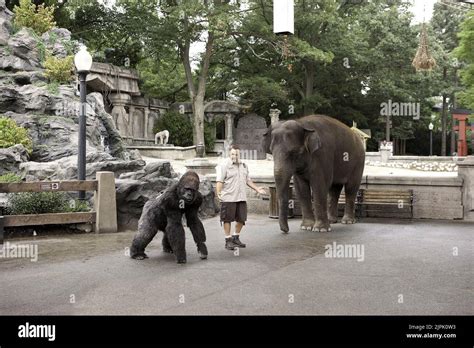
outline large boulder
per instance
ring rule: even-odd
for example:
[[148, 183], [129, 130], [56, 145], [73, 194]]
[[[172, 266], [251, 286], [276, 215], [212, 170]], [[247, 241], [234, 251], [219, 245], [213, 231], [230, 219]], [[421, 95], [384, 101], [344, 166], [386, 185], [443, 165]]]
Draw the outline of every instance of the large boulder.
[[38, 38], [35, 37], [32, 30], [27, 28], [23, 28], [8, 39], [8, 50], [2, 49], [0, 56], [0, 69], [9, 70], [18, 70], [31, 71], [40, 69], [41, 65], [41, 61]]
[[215, 196], [215, 190], [212, 183], [208, 177], [200, 175], [200, 182], [199, 191], [203, 197], [203, 202], [199, 210], [199, 214], [201, 218], [206, 218], [215, 216], [219, 211], [219, 209], [216, 203]]
[[176, 179], [163, 177], [159, 177], [149, 181], [136, 180], [132, 179], [116, 179], [116, 197], [118, 213], [118, 221], [119, 229], [122, 230], [129, 229], [136, 230], [138, 225], [138, 221], [141, 215], [144, 204], [150, 199], [155, 199], [159, 193], [167, 188], [176, 182]]
[[31, 157], [31, 161], [44, 162], [49, 162], [77, 154], [78, 144], [78, 126], [73, 119], [64, 117], [45, 115], [18, 114], [8, 112], [4, 115], [11, 118], [22, 127], [28, 130], [29, 135], [33, 142], [33, 151]]
[[[60, 160], [44, 163], [32, 161], [20, 164], [21, 175], [28, 181], [47, 180], [73, 180], [77, 179], [77, 170], [78, 164], [77, 156], [71, 156]], [[109, 171], [114, 173], [117, 178], [124, 173], [141, 170], [147, 164], [142, 160], [137, 160], [127, 161], [118, 159], [111, 156], [107, 153], [101, 152], [91, 152], [86, 153], [86, 179], [92, 180], [96, 178], [96, 172], [101, 171]]]
[[44, 43], [47, 50], [54, 56], [60, 58], [64, 58], [69, 55], [72, 55], [76, 49], [76, 42], [71, 39], [71, 32], [64, 28], [54, 28], [44, 33], [41, 37]]
[[[23, 86], [20, 82], [20, 85], [12, 84], [5, 84], [0, 90], [0, 112], [12, 111], [21, 114], [32, 112], [39, 114], [50, 114], [55, 112], [56, 105], [61, 97], [60, 95], [54, 96], [48, 91], [46, 86], [39, 86], [25, 83]], [[11, 79], [15, 79], [15, 77], [22, 79], [20, 76], [27, 76], [24, 74], [10, 74]], [[27, 77], [24, 77], [22, 82], [26, 82]]]
[[8, 148], [0, 148], [0, 175], [8, 173], [16, 173], [16, 174], [20, 172], [20, 165], [28, 161], [28, 153], [26, 149], [23, 145], [19, 144]]
[[[67, 85], [60, 86], [56, 92], [52, 93], [44, 82], [43, 85], [30, 84], [32, 79], [41, 80], [40, 74], [21, 72], [8, 74], [9, 79], [2, 81], [4, 85], [0, 90], [0, 112], [12, 111], [19, 114], [30, 113], [61, 116], [73, 118], [77, 118], [80, 102], [74, 95], [74, 87]], [[87, 106], [87, 116], [94, 117], [95, 113], [90, 106]], [[7, 83], [13, 80], [17, 83]]]
[[166, 160], [158, 160], [148, 164], [142, 169], [135, 172], [125, 173], [119, 176], [120, 179], [127, 179], [147, 181], [151, 181], [156, 178], [163, 177], [172, 178], [176, 178], [178, 174], [176, 174], [171, 166], [170, 162]]
[[8, 42], [12, 30], [11, 19], [13, 15], [13, 13], [7, 8], [5, 4], [5, 0], [0, 0], [0, 46], [6, 45]]

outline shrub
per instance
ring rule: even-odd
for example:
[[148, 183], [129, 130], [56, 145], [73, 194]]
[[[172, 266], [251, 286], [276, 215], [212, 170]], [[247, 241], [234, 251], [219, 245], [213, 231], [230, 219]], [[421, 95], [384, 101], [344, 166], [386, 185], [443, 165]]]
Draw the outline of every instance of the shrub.
[[68, 200], [66, 196], [63, 192], [26, 192], [24, 193], [10, 194], [8, 200], [9, 211], [15, 215], [30, 214], [55, 213], [63, 212], [68, 204]]
[[27, 130], [17, 125], [15, 121], [9, 118], [4, 117], [0, 117], [0, 148], [7, 148], [18, 144], [22, 144], [28, 151], [30, 154], [32, 151], [32, 141], [28, 134]]
[[47, 56], [46, 60], [44, 64], [45, 71], [45, 75], [49, 80], [51, 82], [55, 82], [60, 84], [69, 83], [73, 79], [74, 73], [74, 63], [73, 65], [74, 56], [71, 55], [64, 58], [57, 58], [53, 56]]
[[14, 215], [33, 214], [55, 213], [72, 212], [88, 211], [89, 209], [87, 202], [79, 201], [76, 200], [74, 206], [71, 208], [69, 196], [64, 192], [27, 192], [25, 193], [20, 193], [10, 194], [8, 198], [8, 209], [9, 213]]
[[59, 83], [57, 82], [51, 82], [47, 84], [46, 87], [49, 93], [53, 95], [59, 95]]
[[0, 176], [0, 183], [14, 183], [21, 182], [21, 177], [13, 173], [7, 173]]
[[[160, 131], [167, 130], [170, 132], [170, 136], [169, 143], [179, 146], [189, 146], [193, 145], [193, 123], [187, 116], [175, 111], [169, 111], [156, 122], [153, 130], [155, 134]], [[204, 133], [206, 150], [210, 151], [214, 148], [215, 138], [213, 135], [213, 128], [215, 128], [215, 123], [205, 122]]]
[[14, 24], [16, 28], [27, 27], [32, 29], [39, 35], [41, 35], [54, 27], [55, 27], [56, 23], [54, 21], [54, 7], [50, 6], [46, 6], [42, 4], [38, 6], [34, 5], [31, 0], [20, 0], [19, 6], [15, 5], [13, 11], [15, 15], [14, 20]]
[[65, 210], [65, 212], [85, 212], [90, 211], [90, 208], [87, 202], [86, 201], [78, 200], [74, 200], [74, 205], [69, 205]]

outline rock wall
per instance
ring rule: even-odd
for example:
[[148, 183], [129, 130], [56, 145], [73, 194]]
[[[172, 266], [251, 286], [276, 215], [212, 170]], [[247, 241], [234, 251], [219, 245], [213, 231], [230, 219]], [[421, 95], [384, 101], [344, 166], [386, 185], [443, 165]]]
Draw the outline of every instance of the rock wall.
[[[33, 142], [33, 150], [30, 154], [21, 144], [5, 149], [0, 149], [0, 175], [10, 172], [18, 174], [27, 181], [48, 180], [73, 180], [77, 178], [78, 119], [80, 102], [74, 83], [57, 86], [50, 85], [44, 74], [43, 63], [46, 50], [54, 56], [62, 58], [70, 54], [74, 54], [78, 46], [71, 38], [71, 34], [67, 29], [55, 28], [45, 33], [40, 37], [27, 27], [13, 33], [11, 21], [13, 15], [5, 6], [5, 0], [0, 0], [0, 116], [11, 118], [19, 125], [27, 130]], [[86, 175], [87, 179], [95, 179], [96, 171], [110, 171], [115, 172], [119, 228], [135, 228], [143, 206], [146, 201], [175, 182], [177, 177], [168, 161], [163, 161], [146, 165], [137, 150], [128, 151], [111, 115], [105, 111], [103, 96], [99, 93], [91, 93], [87, 95], [86, 116]], [[216, 213], [213, 188], [209, 181], [202, 177], [201, 190], [205, 197], [205, 202], [201, 210], [201, 217], [212, 216]], [[92, 199], [90, 192], [87, 198]]]

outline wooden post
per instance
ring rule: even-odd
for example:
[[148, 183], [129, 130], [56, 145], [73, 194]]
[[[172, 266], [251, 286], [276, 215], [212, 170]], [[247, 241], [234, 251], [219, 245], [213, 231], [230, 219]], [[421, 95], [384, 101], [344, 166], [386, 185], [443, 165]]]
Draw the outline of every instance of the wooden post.
[[94, 202], [96, 214], [96, 232], [98, 233], [117, 232], [117, 215], [116, 202], [115, 179], [113, 172], [96, 172], [96, 180], [98, 180], [98, 188], [94, 196]]
[[4, 241], [4, 217], [2, 216], [0, 216], [0, 245], [3, 245]]

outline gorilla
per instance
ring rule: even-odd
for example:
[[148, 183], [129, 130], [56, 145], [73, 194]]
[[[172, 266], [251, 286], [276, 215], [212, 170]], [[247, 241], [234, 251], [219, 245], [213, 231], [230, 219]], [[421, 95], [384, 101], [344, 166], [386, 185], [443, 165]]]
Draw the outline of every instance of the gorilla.
[[178, 263], [186, 263], [185, 238], [185, 232], [182, 223], [182, 217], [184, 212], [186, 218], [187, 224], [191, 231], [201, 259], [207, 259], [208, 252], [205, 244], [206, 238], [204, 227], [198, 216], [198, 210], [203, 200], [201, 193], [198, 191], [200, 182], [199, 177], [194, 171], [187, 171], [180, 179], [177, 183], [171, 186], [155, 199], [150, 199], [144, 206], [138, 225], [138, 231], [133, 240], [130, 250], [130, 256], [135, 259], [142, 260], [146, 258], [145, 249], [157, 233], [159, 231], [165, 232], [162, 241], [163, 251], [169, 253], [174, 253]]

